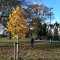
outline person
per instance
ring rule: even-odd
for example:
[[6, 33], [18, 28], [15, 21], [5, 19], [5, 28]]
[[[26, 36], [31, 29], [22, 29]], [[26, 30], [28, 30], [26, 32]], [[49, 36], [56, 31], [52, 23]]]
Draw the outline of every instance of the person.
[[35, 39], [31, 38], [31, 46], [33, 49], [34, 45], [34, 40]]

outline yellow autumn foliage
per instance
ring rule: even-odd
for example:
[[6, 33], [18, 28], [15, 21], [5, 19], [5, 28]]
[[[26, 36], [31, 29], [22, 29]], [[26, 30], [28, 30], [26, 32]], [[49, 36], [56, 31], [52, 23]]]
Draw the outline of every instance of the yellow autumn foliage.
[[15, 10], [14, 7], [11, 14], [10, 14], [8, 19], [10, 20], [7, 22], [7, 31], [11, 33], [13, 36], [14, 34], [19, 36], [20, 37], [25, 37], [27, 32], [29, 31], [29, 30], [26, 19], [23, 14], [22, 11], [22, 10], [18, 5]]

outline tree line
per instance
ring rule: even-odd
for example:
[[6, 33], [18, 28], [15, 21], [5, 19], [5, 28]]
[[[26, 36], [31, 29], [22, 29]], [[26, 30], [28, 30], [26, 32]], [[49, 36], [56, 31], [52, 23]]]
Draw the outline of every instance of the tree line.
[[[37, 38], [41, 38], [39, 39], [44, 38], [46, 38], [47, 39], [51, 37], [52, 37], [51, 32], [50, 30], [48, 34], [48, 30], [47, 26], [48, 26], [46, 22], [45, 24], [45, 21], [50, 19], [50, 24], [51, 22], [51, 20], [53, 16], [53, 11], [50, 10], [53, 8], [50, 8], [44, 5], [45, 4], [37, 5], [39, 4], [34, 4], [27, 6], [26, 7], [28, 8], [22, 7], [23, 6], [16, 1], [14, 0], [10, 0], [6, 1], [8, 0], [4, 0], [0, 2], [2, 3], [1, 5], [1, 7], [3, 3], [3, 7], [6, 3], [6, 7], [8, 3], [9, 7], [10, 6], [9, 10], [7, 7], [8, 10], [8, 14], [7, 18], [6, 16], [7, 20], [4, 19], [2, 23], [7, 29], [7, 31], [11, 33], [13, 35], [17, 34], [18, 35], [21, 37], [23, 36], [27, 37], [28, 36], [32, 33], [32, 35], [33, 35]], [[56, 24], [56, 28], [54, 30], [54, 36], [57, 36], [58, 38], [57, 33], [58, 35], [57, 31], [58, 27], [56, 23], [55, 26]], [[49, 25], [50, 27], [53, 25]], [[11, 5], [10, 3], [11, 1]], [[13, 3], [14, 1], [14, 5]]]

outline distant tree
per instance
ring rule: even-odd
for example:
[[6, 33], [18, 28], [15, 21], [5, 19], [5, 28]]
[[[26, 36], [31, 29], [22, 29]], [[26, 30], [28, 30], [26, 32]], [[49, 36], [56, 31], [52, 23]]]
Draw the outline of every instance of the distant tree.
[[43, 5], [33, 4], [35, 5], [31, 5], [26, 8], [28, 9], [23, 10], [26, 12], [24, 12], [26, 17], [32, 19], [32, 26], [34, 27], [34, 31], [32, 32], [36, 31], [35, 32], [38, 36], [45, 35], [45, 37], [47, 32], [46, 29], [46, 24], [44, 24], [42, 26], [42, 21], [44, 23], [45, 21], [46, 20], [47, 20], [50, 15], [49, 16], [50, 12], [50, 11], [48, 7], [42, 4]]
[[19, 4], [17, 0], [0, 0], [0, 9], [2, 13], [1, 15], [2, 19], [2, 24], [6, 27], [9, 14], [10, 14], [13, 7], [15, 8], [17, 4], [18, 6]]
[[42, 35], [46, 36], [47, 34], [47, 24], [45, 22], [42, 26]]
[[53, 24], [49, 24], [48, 28], [46, 29], [48, 30], [47, 35], [48, 40], [50, 40], [51, 39], [52, 41], [52, 29], [51, 31], [52, 25]]
[[58, 36], [58, 28], [59, 24], [57, 22], [53, 25], [55, 26], [54, 31], [54, 40], [58, 40], [59, 39]]
[[17, 5], [18, 1], [17, 3], [17, 0], [1, 0], [0, 3], [1, 5], [6, 6], [13, 6]]
[[29, 18], [38, 17], [46, 19], [48, 15], [49, 11], [49, 8], [46, 6], [42, 4], [43, 5], [34, 4], [29, 6], [28, 5], [27, 9], [23, 9], [25, 10], [25, 15]]
[[35, 29], [38, 31], [40, 30], [42, 20], [38, 17], [36, 19], [35, 16], [32, 20], [32, 25], [34, 28]]
[[59, 23], [57, 22], [55, 22], [54, 27], [55, 25], [58, 29]]
[[35, 18], [35, 16], [32, 20], [32, 27], [34, 28], [33, 32], [35, 33], [38, 38], [42, 35], [42, 22], [41, 24], [42, 21], [39, 17]]

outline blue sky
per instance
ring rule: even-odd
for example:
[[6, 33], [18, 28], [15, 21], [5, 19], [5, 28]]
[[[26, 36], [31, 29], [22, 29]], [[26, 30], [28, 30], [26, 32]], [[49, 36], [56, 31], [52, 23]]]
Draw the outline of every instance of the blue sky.
[[53, 8], [53, 9], [55, 16], [54, 14], [55, 17], [54, 21], [51, 22], [57, 21], [60, 22], [59, 19], [60, 21], [60, 12], [59, 14], [60, 10], [60, 0], [23, 0], [25, 4], [31, 4], [32, 3], [37, 4], [35, 3], [39, 4], [43, 3], [45, 5], [51, 8]]
[[55, 15], [55, 18], [53, 22], [56, 21], [58, 21], [60, 24], [60, 0], [42, 0], [42, 3], [48, 6], [48, 7], [52, 7]]

